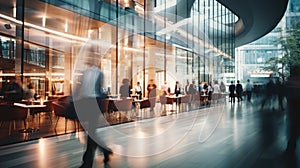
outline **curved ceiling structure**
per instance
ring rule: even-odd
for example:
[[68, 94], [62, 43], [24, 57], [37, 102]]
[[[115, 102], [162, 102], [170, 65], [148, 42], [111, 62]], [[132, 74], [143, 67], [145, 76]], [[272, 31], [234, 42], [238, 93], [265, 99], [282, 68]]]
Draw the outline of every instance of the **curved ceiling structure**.
[[[275, 28], [282, 18], [287, 8], [288, 0], [271, 0], [273, 1], [265, 0], [216, 0], [222, 4], [234, 13], [239, 19], [234, 26], [235, 30], [234, 35], [235, 33], [235, 47], [238, 47], [254, 41], [260, 38], [265, 35], [271, 31]], [[179, 13], [178, 13], [181, 17], [186, 18], [190, 17], [190, 12], [192, 8], [192, 4], [193, 4], [195, 0], [189, 0], [187, 1], [183, 0], [179, 0], [175, 7]]]
[[273, 1], [265, 0], [242, 0], [244, 1], [236, 0], [217, 0], [229, 9], [239, 17], [238, 21], [235, 25], [235, 46], [238, 47], [246, 44], [256, 40], [267, 34], [275, 28], [282, 18], [287, 8], [288, 0], [271, 0]]
[[[284, 14], [287, 8], [288, 0], [241, 0], [216, 0], [220, 3], [233, 12], [239, 19], [234, 25], [235, 43], [235, 47], [241, 46], [256, 40], [260, 38], [268, 33], [274, 29], [280, 21]], [[176, 23], [185, 18], [189, 18], [195, 0], [177, 0], [177, 4], [174, 6], [166, 10], [169, 12], [176, 12], [179, 17], [177, 18]], [[12, 6], [15, 1], [9, 2], [2, 0], [0, 0], [1, 11], [5, 13], [10, 13], [10, 6]], [[42, 11], [34, 8], [39, 8], [40, 10], [42, 5], [37, 5], [35, 4], [31, 6], [34, 10], [29, 11]], [[93, 4], [97, 1], [91, 0], [89, 2]], [[36, 1], [28, 1], [27, 4], [33, 3]], [[40, 16], [37, 14], [33, 14], [29, 16]], [[31, 21], [37, 18], [30, 17]], [[39, 23], [40, 19], [36, 22]], [[59, 25], [57, 24], [51, 24], [54, 25]], [[48, 22], [50, 22], [48, 18]]]

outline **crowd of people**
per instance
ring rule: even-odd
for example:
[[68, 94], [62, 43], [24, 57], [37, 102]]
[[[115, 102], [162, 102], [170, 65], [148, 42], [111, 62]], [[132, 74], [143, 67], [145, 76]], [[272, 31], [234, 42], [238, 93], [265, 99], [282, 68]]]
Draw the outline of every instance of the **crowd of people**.
[[[98, 118], [97, 108], [89, 105], [94, 103], [93, 99], [97, 99], [97, 105], [101, 106], [102, 101], [107, 95], [103, 96], [103, 72], [90, 60], [89, 65], [90, 67], [85, 71], [80, 85], [73, 95], [74, 99], [77, 103], [77, 113], [79, 116], [83, 114], [85, 115], [88, 108], [90, 117], [86, 120], [89, 125], [87, 130], [88, 134], [87, 139], [87, 146], [82, 159], [82, 167], [91, 167], [93, 163], [93, 160], [95, 153], [97, 147], [104, 153], [104, 163], [107, 163], [110, 159], [110, 157], [113, 153], [111, 149], [100, 139], [95, 138], [95, 130], [98, 126], [99, 122], [94, 119]], [[236, 85], [233, 80], [228, 87], [228, 94], [227, 91], [226, 86], [223, 81], [214, 80], [213, 82], [201, 82], [197, 85], [195, 81], [187, 81], [184, 86], [178, 81], [176, 81], [174, 87], [170, 87], [166, 80], [161, 86], [160, 93], [164, 95], [173, 95], [177, 96], [181, 94], [188, 94], [195, 95], [193, 94], [207, 95], [208, 102], [214, 100], [214, 95], [224, 93], [225, 95], [229, 95], [229, 102], [234, 103], [237, 98], [237, 102], [243, 101], [245, 96], [247, 101], [251, 103], [254, 89], [252, 82], [248, 79], [244, 86], [238, 79]], [[3, 92], [7, 101], [14, 101], [23, 99], [32, 100], [36, 100], [37, 96], [34, 83], [30, 83], [26, 86], [24, 86], [14, 78], [11, 78], [9, 82], [3, 88]], [[140, 82], [137, 82], [133, 88], [131, 85], [131, 80], [124, 78], [119, 89], [120, 98], [124, 98], [131, 97], [133, 91], [138, 95], [137, 99], [143, 99], [143, 95], [148, 98], [152, 98], [157, 96], [158, 90], [157, 92], [158, 87], [153, 79], [150, 79], [145, 88], [146, 92], [145, 94]], [[278, 79], [274, 82], [274, 78], [270, 78], [269, 82], [265, 86], [261, 103], [261, 108], [265, 107], [267, 103], [273, 101], [277, 97], [279, 110], [284, 110], [283, 100], [285, 96], [285, 85]], [[289, 143], [293, 145], [295, 144], [293, 141]]]

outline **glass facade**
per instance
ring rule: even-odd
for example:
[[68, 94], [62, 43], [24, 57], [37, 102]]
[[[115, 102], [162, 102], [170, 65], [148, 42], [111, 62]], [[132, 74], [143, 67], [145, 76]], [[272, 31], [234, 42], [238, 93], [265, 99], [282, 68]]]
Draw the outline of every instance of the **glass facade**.
[[0, 89], [14, 75], [24, 86], [33, 81], [36, 85], [36, 91], [40, 96], [63, 95], [72, 95], [72, 85], [80, 75], [80, 70], [82, 62], [85, 57], [85, 46], [96, 41], [97, 53], [102, 56], [99, 64], [105, 75], [104, 88], [111, 94], [117, 94], [124, 78], [130, 79], [133, 86], [139, 81], [145, 91], [149, 80], [153, 78], [159, 89], [166, 80], [171, 88], [171, 93], [176, 80], [184, 85], [187, 80], [199, 82], [203, 81], [208, 82], [214, 80], [224, 80], [225, 73], [233, 73], [235, 61], [234, 50], [234, 31], [233, 24], [236, 20], [236, 16], [215, 0], [203, 0], [183, 2], [174, 0], [170, 1], [164, 0], [91, 0], [87, 1], [67, 0], [33, 0], [29, 1], [21, 0], [8, 1], [0, 0], [0, 67]]
[[[299, 1], [295, 0], [290, 0], [285, 15], [275, 29], [274, 29], [263, 37], [257, 40], [246, 45], [242, 46], [238, 48], [236, 54], [238, 59], [236, 64], [237, 70], [237, 78], [244, 82], [249, 79], [253, 82], [260, 84], [266, 84], [271, 73], [274, 77], [278, 77], [278, 74], [275, 72], [265, 70], [263, 68], [267, 66], [266, 62], [271, 58], [281, 58], [285, 52], [282, 50], [281, 46], [278, 42], [278, 39], [286, 36], [289, 32], [291, 27], [295, 26], [299, 22], [300, 12], [300, 5]], [[282, 71], [288, 76], [288, 72], [284, 72], [285, 70]], [[282, 66], [281, 64], [278, 64], [278, 68]]]

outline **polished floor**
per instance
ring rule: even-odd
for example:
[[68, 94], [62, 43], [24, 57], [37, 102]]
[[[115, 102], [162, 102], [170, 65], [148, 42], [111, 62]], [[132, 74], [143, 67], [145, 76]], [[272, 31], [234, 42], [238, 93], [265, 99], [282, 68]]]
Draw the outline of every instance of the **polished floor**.
[[[131, 167], [135, 168], [148, 167], [161, 167], [166, 168], [188, 167], [192, 168], [197, 167], [209, 168], [214, 167], [228, 168], [239, 167], [269, 167], [280, 168], [299, 167], [300, 156], [298, 149], [295, 155], [285, 155], [285, 149], [287, 142], [287, 110], [278, 110], [277, 103], [274, 99], [263, 107], [259, 106], [262, 99], [258, 98], [250, 103], [246, 101], [231, 103], [226, 100], [222, 100], [215, 103], [209, 107], [186, 112], [169, 114], [165, 116], [153, 115], [155, 117], [97, 129], [97, 138], [102, 140], [115, 152], [108, 164], [103, 164], [103, 154], [98, 151], [94, 161], [94, 167]], [[4, 145], [0, 147], [0, 167], [45, 168], [60, 167], [80, 167], [81, 161], [86, 143], [86, 136], [84, 132], [68, 134], [8, 145]]]

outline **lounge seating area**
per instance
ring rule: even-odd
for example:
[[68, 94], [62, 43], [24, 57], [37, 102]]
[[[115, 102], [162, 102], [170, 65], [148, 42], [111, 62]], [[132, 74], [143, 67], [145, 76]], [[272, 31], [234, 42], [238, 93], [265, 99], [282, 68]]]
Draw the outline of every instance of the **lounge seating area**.
[[[6, 103], [4, 102], [0, 103], [1, 118], [0, 125], [0, 145], [2, 145], [46, 137], [48, 137], [75, 132], [83, 131], [75, 111], [74, 106], [70, 106], [70, 102], [71, 98], [68, 96], [64, 96], [54, 99], [54, 98], [41, 102], [40, 100], [31, 102], [27, 101], [22, 101], [14, 103]], [[101, 111], [109, 124], [113, 125], [157, 117], [175, 114], [185, 112], [204, 107], [204, 100], [195, 95], [180, 95], [177, 97], [173, 95], [163, 95], [156, 98], [145, 99], [139, 100], [132, 98], [110, 98], [102, 100], [100, 111]]]

